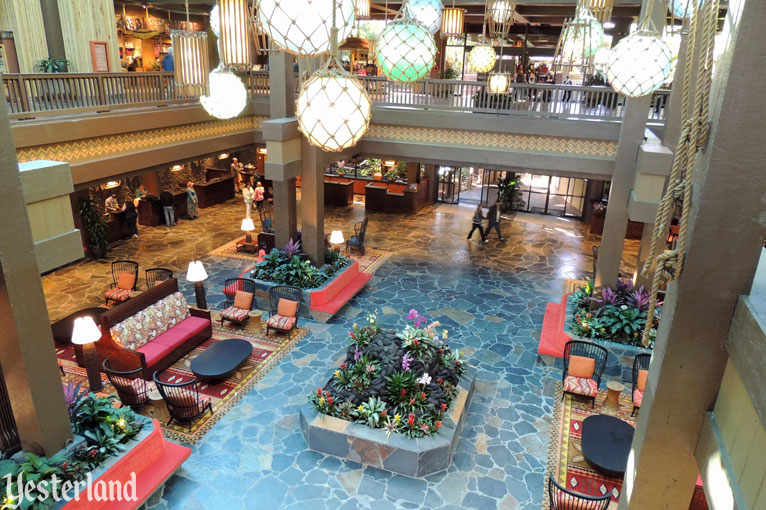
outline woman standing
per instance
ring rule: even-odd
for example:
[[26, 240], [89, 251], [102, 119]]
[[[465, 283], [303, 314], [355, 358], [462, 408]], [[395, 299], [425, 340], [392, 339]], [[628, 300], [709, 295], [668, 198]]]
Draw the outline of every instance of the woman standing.
[[187, 198], [188, 214], [191, 219], [196, 219], [198, 216], [198, 198], [195, 190], [194, 189], [194, 182], [189, 181], [186, 188]]
[[254, 200], [256, 204], [257, 209], [260, 210], [262, 206], [263, 200], [264, 202], [265, 191], [263, 187], [261, 182], [259, 181], [256, 186], [254, 190]]
[[246, 208], [246, 218], [251, 218], [251, 214], [253, 203], [255, 193], [250, 182], [246, 182], [244, 187], [242, 191], [243, 198]]
[[484, 218], [481, 204], [478, 204], [473, 217], [472, 222], [472, 228], [466, 238], [470, 241], [473, 234], [477, 228], [482, 238], [482, 243], [487, 243], [487, 241], [484, 230], [482, 225]]
[[125, 221], [128, 227], [130, 233], [134, 239], [138, 238], [137, 217], [137, 213], [136, 208], [133, 201], [127, 200], [125, 204]]

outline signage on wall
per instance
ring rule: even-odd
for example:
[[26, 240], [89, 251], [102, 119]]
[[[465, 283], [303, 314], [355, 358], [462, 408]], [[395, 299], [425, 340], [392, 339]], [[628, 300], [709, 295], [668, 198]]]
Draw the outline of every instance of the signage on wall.
[[108, 72], [110, 71], [107, 42], [97, 41], [90, 41], [92, 64], [94, 72]]

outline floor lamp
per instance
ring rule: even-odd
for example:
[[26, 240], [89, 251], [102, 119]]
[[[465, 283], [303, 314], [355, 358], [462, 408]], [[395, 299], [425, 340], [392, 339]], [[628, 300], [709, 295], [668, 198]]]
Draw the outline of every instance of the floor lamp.
[[73, 326], [72, 339], [73, 344], [81, 345], [88, 378], [89, 387], [91, 392], [99, 392], [103, 387], [100, 372], [99, 359], [95, 344], [101, 337], [101, 333], [93, 318], [89, 316], [76, 318]]
[[187, 280], [194, 283], [197, 308], [203, 309], [207, 309], [205, 290], [203, 282], [208, 276], [204, 267], [201, 261], [193, 261], [189, 263], [187, 274]]

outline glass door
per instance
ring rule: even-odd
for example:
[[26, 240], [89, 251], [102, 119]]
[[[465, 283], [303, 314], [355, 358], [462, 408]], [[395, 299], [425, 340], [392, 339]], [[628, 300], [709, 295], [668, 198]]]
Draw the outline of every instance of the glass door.
[[461, 182], [461, 169], [459, 168], [443, 166], [439, 168], [438, 201], [444, 203], [455, 204], [459, 203]]

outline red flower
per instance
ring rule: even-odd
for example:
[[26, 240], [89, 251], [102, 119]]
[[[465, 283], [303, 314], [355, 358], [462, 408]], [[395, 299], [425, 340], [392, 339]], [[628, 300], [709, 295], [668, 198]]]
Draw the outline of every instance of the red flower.
[[408, 423], [411, 428], [414, 426], [415, 415], [411, 413], [408, 417]]
[[329, 406], [332, 406], [333, 404], [333, 398], [331, 397], [327, 397], [327, 401]]
[[329, 397], [329, 392], [325, 391], [324, 392], [325, 397]]
[[444, 382], [442, 378], [438, 378], [440, 379], [437, 379], [437, 383], [440, 384], [442, 384]]
[[401, 396], [404, 397], [406, 396], [406, 389], [401, 389]]
[[442, 412], [446, 411], [447, 407], [447, 404], [446, 403], [442, 403], [441, 406], [441, 410]]
[[410, 398], [409, 402], [411, 406], [412, 405], [415, 403], [415, 399], [414, 398]]
[[322, 389], [320, 386], [317, 390], [317, 396], [321, 397], [322, 395]]
[[65, 470], [67, 469], [69, 465], [67, 461], [65, 461], [61, 463], [61, 468]]
[[442, 356], [444, 354], [444, 350], [442, 347], [439, 351]]
[[419, 343], [418, 339], [413, 339], [413, 344], [417, 346]]
[[356, 337], [353, 331], [350, 331], [349, 333], [351, 337], [355, 340], [356, 340]]
[[429, 430], [429, 429], [428, 425], [424, 424], [423, 423], [420, 427], [423, 431], [427, 433]]
[[435, 424], [435, 429], [433, 430], [437, 430], [441, 427], [442, 423], [440, 420], [437, 420]]
[[426, 399], [426, 395], [423, 391], [420, 396], [421, 400], [425, 400]]
[[385, 410], [382, 410], [380, 414], [381, 417], [385, 417], [387, 414]]
[[461, 362], [458, 360], [456, 360], [455, 363], [456, 366], [460, 365]]
[[341, 369], [344, 370], [345, 370], [347, 365], [345, 364], [347, 363], [342, 363], [340, 366]]

